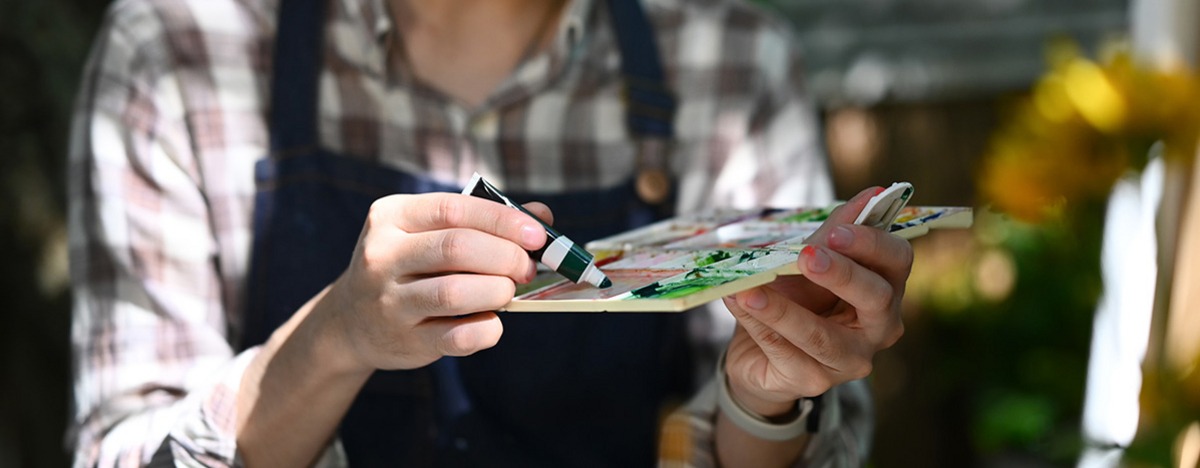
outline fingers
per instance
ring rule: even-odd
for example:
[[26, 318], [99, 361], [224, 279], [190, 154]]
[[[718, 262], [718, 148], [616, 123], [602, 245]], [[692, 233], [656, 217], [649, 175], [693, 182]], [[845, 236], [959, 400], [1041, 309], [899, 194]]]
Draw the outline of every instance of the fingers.
[[540, 249], [546, 241], [546, 228], [535, 217], [553, 221], [551, 210], [541, 203], [531, 203], [525, 208], [529, 213], [491, 201], [459, 194], [439, 193], [415, 195], [395, 195], [379, 199], [372, 205], [349, 268], [332, 287], [329, 296], [348, 299], [334, 314], [350, 323], [348, 338], [365, 366], [380, 369], [407, 369], [423, 366], [443, 355], [463, 356], [495, 345], [503, 330], [495, 311], [513, 299], [515, 283], [531, 280], [537, 267], [526, 251]]
[[375, 201], [370, 210], [367, 222], [372, 226], [379, 227], [391, 225], [405, 232], [412, 233], [454, 228], [475, 229], [510, 241], [528, 250], [535, 250], [543, 246], [546, 239], [544, 228], [535, 220], [518, 210], [489, 200], [452, 193], [431, 193], [416, 195], [392, 195]]
[[459, 228], [417, 233], [406, 237], [398, 253], [401, 275], [421, 275], [448, 272], [465, 272], [508, 277], [517, 282], [523, 283], [532, 279], [534, 265], [527, 252], [512, 242], [480, 231]]
[[836, 377], [837, 382], [811, 382], [822, 387], [866, 376], [870, 371], [870, 358], [874, 353], [866, 343], [851, 330], [826, 320], [790, 301], [769, 288], [755, 288], [741, 293], [732, 299], [726, 299], [727, 306], [754, 341], [758, 344], [773, 365], [790, 375], [803, 375], [807, 378], [823, 375], [831, 375]]
[[553, 226], [554, 222], [554, 216], [550, 209], [542, 203], [538, 202], [532, 202], [522, 205], [524, 208], [542, 221], [549, 225]]
[[495, 346], [503, 332], [503, 326], [497, 315], [492, 312], [482, 312], [462, 317], [451, 317], [431, 319], [417, 326], [416, 330], [425, 341], [428, 348], [436, 351], [439, 356], [465, 356]]
[[[770, 329], [752, 317], [743, 314], [727, 352], [726, 372], [731, 376], [731, 383], [744, 382], [754, 389], [760, 389], [770, 394], [786, 395], [786, 399], [791, 401], [800, 396], [810, 397], [822, 394], [835, 384], [830, 374], [838, 372], [819, 363], [809, 356], [796, 350], [795, 346], [787, 346], [796, 353], [787, 360], [782, 360], [777, 357], [757, 358], [756, 354], [765, 356], [764, 345], [760, 338], [764, 336], [763, 329]], [[746, 341], [742, 336], [751, 338]]]
[[790, 300], [797, 303], [810, 310], [822, 313], [831, 309], [841, 299], [826, 289], [813, 283], [810, 279], [803, 275], [784, 275], [778, 277], [766, 286], [785, 296]]
[[[796, 352], [801, 351], [825, 366], [835, 370], [845, 367], [844, 358], [857, 346], [848, 330], [836, 327], [808, 310], [790, 301], [768, 288], [755, 288], [738, 294], [726, 304], [775, 365], [786, 365], [797, 356]], [[752, 321], [742, 320], [748, 316]]]
[[839, 208], [841, 211], [836, 216], [832, 213], [829, 219], [838, 224], [845, 223], [853, 223], [861, 213], [871, 198], [872, 198], [886, 190], [882, 187], [874, 186], [861, 191]]
[[875, 228], [850, 224], [843, 224], [832, 228], [827, 232], [825, 245], [835, 251], [880, 274], [895, 288], [902, 291], [911, 270], [913, 259], [913, 251], [908, 241], [899, 237]]
[[399, 299], [406, 310], [415, 315], [427, 317], [449, 317], [499, 309], [507, 304], [514, 297], [515, 285], [511, 279], [499, 276], [467, 274], [455, 274], [421, 279], [405, 285]]
[[807, 238], [806, 243], [824, 245], [828, 231], [834, 227], [843, 224], [853, 224], [870, 199], [884, 190], [882, 187], [871, 187], [860, 192], [844, 204], [837, 207], [823, 223], [819, 229]]
[[878, 344], [879, 349], [889, 346], [899, 337], [896, 331], [900, 324], [897, 290], [890, 283], [877, 273], [826, 247], [810, 245], [801, 252], [799, 263], [802, 273], [815, 284], [825, 288], [854, 308], [862, 329], [871, 341]]

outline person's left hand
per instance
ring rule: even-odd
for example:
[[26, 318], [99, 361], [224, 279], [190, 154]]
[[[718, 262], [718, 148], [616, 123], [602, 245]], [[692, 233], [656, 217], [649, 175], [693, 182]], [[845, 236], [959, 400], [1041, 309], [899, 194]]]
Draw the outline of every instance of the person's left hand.
[[913, 260], [912, 248], [906, 240], [876, 228], [852, 224], [868, 200], [884, 189], [872, 188], [864, 191], [836, 210], [810, 238], [798, 261], [802, 275], [781, 277], [773, 283], [725, 298], [725, 303], [739, 323], [726, 354], [726, 370], [734, 397], [749, 410], [766, 417], [782, 415], [794, 410], [796, 399], [820, 395], [836, 385], [865, 377], [871, 372], [874, 353], [893, 345], [903, 333], [901, 302]]

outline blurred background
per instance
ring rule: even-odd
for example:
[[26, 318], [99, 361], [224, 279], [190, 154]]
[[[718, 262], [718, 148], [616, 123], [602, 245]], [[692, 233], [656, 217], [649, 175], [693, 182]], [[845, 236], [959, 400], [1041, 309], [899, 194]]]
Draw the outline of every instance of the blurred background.
[[[1099, 257], [1103, 199], [1066, 221], [1037, 226], [981, 213], [973, 231], [941, 231], [913, 242], [917, 257], [904, 309], [907, 333], [897, 346], [878, 355], [874, 379], [879, 418], [872, 466], [1001, 467], [1075, 466], [1084, 446], [1081, 424], [1093, 320], [1102, 289]], [[1070, 39], [1084, 56], [1097, 54], [1100, 46], [1129, 36], [1132, 9], [1128, 0], [757, 0], [791, 20], [807, 58], [808, 86], [817, 101], [840, 197], [847, 198], [863, 187], [907, 179], [918, 188], [913, 204], [978, 206], [982, 165], [999, 130], [1048, 71], [1047, 45], [1056, 40]], [[69, 464], [62, 445], [69, 400], [69, 298], [66, 255], [64, 165], [70, 110], [85, 55], [108, 0], [0, 0], [0, 166], [0, 282], [0, 467], [57, 467]], [[1144, 443], [1131, 465], [1166, 466], [1178, 444], [1171, 433]]]

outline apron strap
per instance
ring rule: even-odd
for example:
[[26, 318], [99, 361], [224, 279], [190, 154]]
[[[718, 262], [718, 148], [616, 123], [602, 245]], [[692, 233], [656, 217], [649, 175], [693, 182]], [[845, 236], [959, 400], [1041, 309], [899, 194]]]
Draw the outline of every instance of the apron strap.
[[666, 83], [653, 28], [646, 15], [640, 0], [609, 0], [608, 5], [619, 48], [622, 72], [625, 84], [625, 118], [628, 129], [635, 138], [655, 137], [670, 141], [674, 135], [673, 121], [676, 109], [676, 101]]
[[274, 57], [269, 119], [271, 154], [297, 147], [316, 147], [317, 124], [318, 80], [323, 55], [324, 23], [327, 0], [280, 0], [276, 37], [274, 47]]

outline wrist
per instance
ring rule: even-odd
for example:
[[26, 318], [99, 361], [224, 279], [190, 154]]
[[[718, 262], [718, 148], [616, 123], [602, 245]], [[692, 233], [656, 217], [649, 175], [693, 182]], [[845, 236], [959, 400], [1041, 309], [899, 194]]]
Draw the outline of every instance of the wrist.
[[[280, 348], [288, 347], [289, 354], [298, 355], [317, 373], [333, 378], [349, 377], [358, 375], [369, 376], [375, 369], [366, 364], [357, 356], [344, 324], [339, 319], [340, 307], [333, 291], [334, 287], [330, 286], [316, 295], [297, 312], [289, 322], [297, 322], [286, 324], [275, 333], [279, 336], [285, 329], [294, 328], [293, 332], [284, 334]], [[272, 335], [272, 342], [278, 337]]]
[[[278, 328], [262, 346], [244, 373], [239, 387], [236, 424], [239, 445], [256, 446], [263, 435], [260, 431], [248, 428], [256, 425], [250, 423], [252, 413], [257, 415], [258, 427], [271, 427], [273, 423], [271, 415], [280, 406], [288, 406], [291, 397], [320, 402], [332, 392], [337, 399], [339, 394], [350, 401], [371, 374], [371, 370], [363, 371], [337, 351], [337, 339], [331, 331], [334, 327], [314, 311], [317, 302], [326, 295], [328, 287], [303, 306], [286, 322]], [[321, 403], [315, 406], [320, 413]]]
[[797, 410], [797, 400], [775, 401], [765, 399], [755, 396], [741, 386], [735, 384], [732, 380], [729, 384], [731, 396], [744, 408], [749, 411], [768, 420], [785, 419], [791, 419], [795, 417]]
[[778, 402], [762, 398], [755, 398], [744, 389], [740, 389], [744, 399], [755, 405], [753, 409], [736, 397], [725, 367], [726, 355], [722, 354], [719, 360], [716, 374], [717, 403], [724, 420], [729, 421], [743, 432], [756, 438], [771, 441], [785, 441], [803, 437], [809, 426], [808, 416], [814, 407], [814, 401], [805, 399]]

